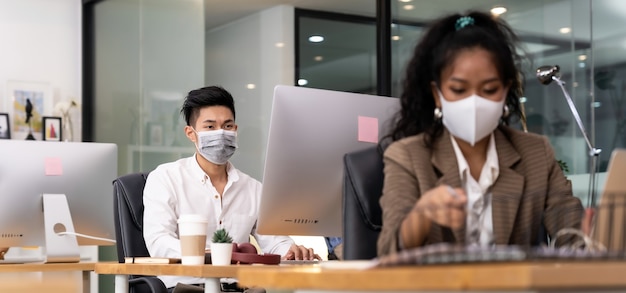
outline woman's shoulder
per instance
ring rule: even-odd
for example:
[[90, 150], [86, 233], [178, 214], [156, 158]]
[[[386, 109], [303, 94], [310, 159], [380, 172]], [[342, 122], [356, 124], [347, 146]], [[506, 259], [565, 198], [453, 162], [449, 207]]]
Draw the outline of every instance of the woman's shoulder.
[[406, 137], [393, 142], [385, 149], [385, 157], [394, 157], [399, 155], [404, 156], [411, 154], [418, 154], [423, 151], [427, 151], [428, 149], [424, 140], [424, 133]]
[[506, 139], [523, 158], [534, 157], [539, 157], [544, 158], [554, 156], [553, 151], [549, 141], [546, 136], [534, 133], [525, 132], [508, 127], [499, 127], [500, 130]]
[[542, 146], [547, 141], [547, 137], [543, 135], [529, 132], [526, 132], [509, 127], [499, 127], [500, 131], [504, 134], [511, 143], [518, 147], [522, 146]]

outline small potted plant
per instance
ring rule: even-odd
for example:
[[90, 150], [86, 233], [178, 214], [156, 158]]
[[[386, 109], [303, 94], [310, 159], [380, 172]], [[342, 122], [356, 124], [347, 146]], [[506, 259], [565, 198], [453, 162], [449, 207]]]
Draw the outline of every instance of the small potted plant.
[[210, 246], [211, 250], [211, 261], [213, 265], [230, 265], [231, 261], [233, 246], [233, 240], [226, 229], [222, 228], [217, 230], [213, 233], [212, 242]]

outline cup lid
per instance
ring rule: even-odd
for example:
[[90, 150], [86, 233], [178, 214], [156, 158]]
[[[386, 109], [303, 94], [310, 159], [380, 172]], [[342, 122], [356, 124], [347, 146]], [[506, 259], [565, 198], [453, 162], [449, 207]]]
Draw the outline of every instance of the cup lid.
[[207, 218], [202, 215], [198, 214], [181, 214], [178, 219], [178, 223], [189, 222], [202, 222], [206, 223], [208, 222]]

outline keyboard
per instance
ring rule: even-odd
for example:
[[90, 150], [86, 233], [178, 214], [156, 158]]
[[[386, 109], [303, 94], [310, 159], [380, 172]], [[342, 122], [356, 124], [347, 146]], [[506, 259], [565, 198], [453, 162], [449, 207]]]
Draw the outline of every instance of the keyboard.
[[324, 261], [316, 260], [281, 260], [280, 263], [282, 265], [298, 265], [317, 264], [322, 262]]
[[401, 251], [397, 253], [379, 258], [375, 260], [378, 266], [419, 265], [460, 263], [501, 262], [529, 261], [534, 260], [572, 260], [625, 259], [626, 255], [617, 253], [591, 251], [576, 249], [541, 247], [528, 248], [519, 246], [467, 247], [460, 245], [455, 245], [442, 243]]

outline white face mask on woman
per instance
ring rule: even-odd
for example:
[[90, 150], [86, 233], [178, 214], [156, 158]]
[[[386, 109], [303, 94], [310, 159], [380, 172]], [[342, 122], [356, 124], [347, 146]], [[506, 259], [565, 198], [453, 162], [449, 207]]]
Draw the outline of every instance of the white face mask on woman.
[[466, 98], [456, 101], [447, 101], [444, 97], [440, 90], [439, 95], [441, 103], [441, 109], [443, 116], [443, 124], [453, 136], [463, 140], [474, 146], [476, 142], [482, 139], [493, 132], [498, 125], [503, 113], [503, 109], [505, 98], [498, 102], [490, 100], [474, 94]]
[[204, 131], [196, 132], [198, 139], [196, 146], [199, 154], [209, 161], [214, 164], [221, 165], [225, 164], [232, 156], [237, 148], [237, 135], [235, 131], [219, 129], [219, 130]]

